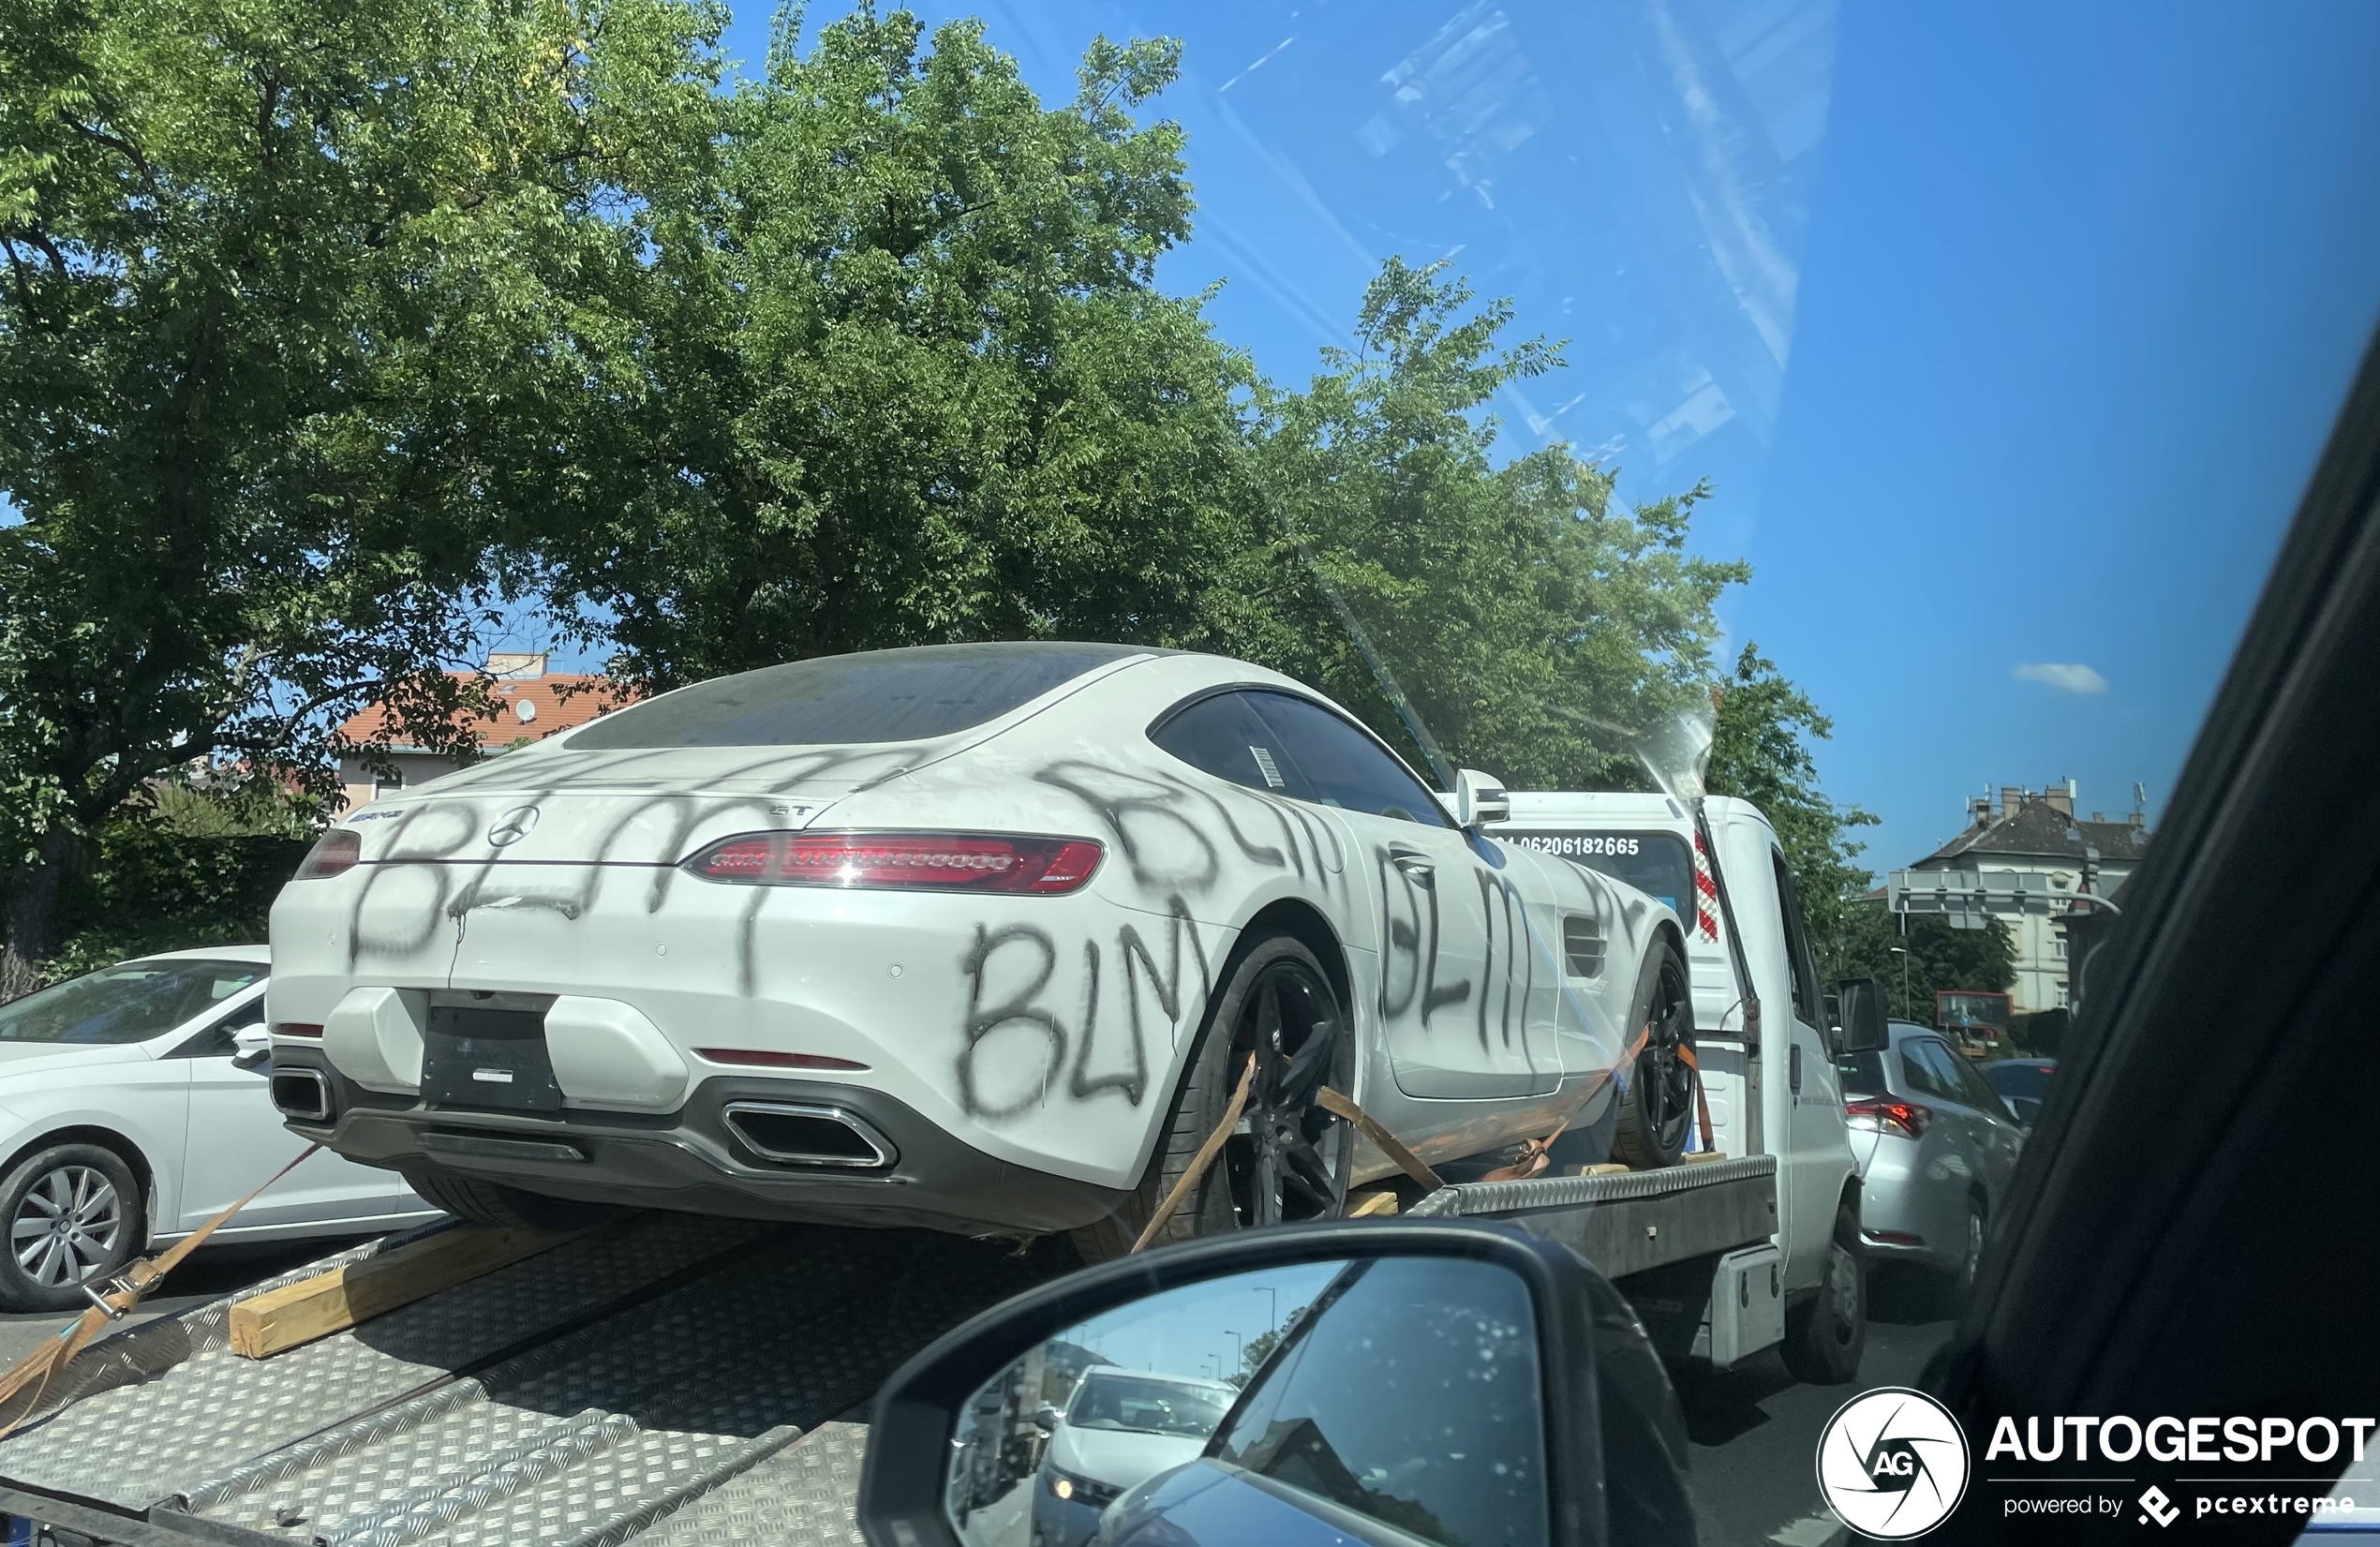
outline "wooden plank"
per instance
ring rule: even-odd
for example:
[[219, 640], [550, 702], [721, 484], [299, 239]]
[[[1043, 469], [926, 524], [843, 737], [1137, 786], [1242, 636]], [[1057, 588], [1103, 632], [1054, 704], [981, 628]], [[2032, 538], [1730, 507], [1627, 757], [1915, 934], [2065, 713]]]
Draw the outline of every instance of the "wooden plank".
[[1728, 1159], [1726, 1152], [1707, 1151], [1689, 1153], [1681, 1157], [1684, 1162], [1691, 1164], [1718, 1162]]
[[1625, 1174], [1630, 1170], [1629, 1167], [1622, 1163], [1607, 1162], [1578, 1167], [1571, 1174], [1584, 1177]]
[[1399, 1212], [1398, 1197], [1391, 1189], [1380, 1189], [1349, 1194], [1346, 1217], [1361, 1217], [1394, 1214]]
[[454, 1228], [233, 1303], [229, 1316], [229, 1341], [235, 1354], [260, 1360], [322, 1338], [442, 1290], [505, 1267], [571, 1239], [574, 1232], [462, 1227]]

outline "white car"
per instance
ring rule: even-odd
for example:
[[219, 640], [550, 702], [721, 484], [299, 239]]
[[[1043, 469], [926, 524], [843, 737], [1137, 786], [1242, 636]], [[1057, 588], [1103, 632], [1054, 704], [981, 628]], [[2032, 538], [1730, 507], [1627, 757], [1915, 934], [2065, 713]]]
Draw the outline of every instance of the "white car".
[[1083, 1547], [1094, 1537], [1102, 1511], [1121, 1495], [1147, 1480], [1197, 1459], [1240, 1392], [1232, 1385], [1198, 1377], [1094, 1366], [1085, 1374], [1051, 1430], [1047, 1449], [1034, 1480], [1030, 1509], [1031, 1547]]
[[[275, 1093], [291, 1126], [357, 1160], [402, 1168], [431, 1201], [490, 1224], [566, 1218], [550, 1200], [1027, 1235], [1069, 1230], [1094, 1256], [1123, 1249], [1220, 1119], [1253, 1054], [1260, 1066], [1242, 1121], [1171, 1231], [1190, 1233], [1332, 1211], [1348, 1184], [1393, 1168], [1318, 1101], [1325, 1084], [1351, 1097], [1426, 1159], [1473, 1156], [1572, 1121], [1658, 1164], [1683, 1145], [1692, 1083], [1673, 1079], [1691, 1017], [1675, 915], [1626, 885], [1456, 825], [1426, 784], [1368, 730], [1291, 678], [1239, 661], [1108, 644], [985, 644], [890, 650], [801, 662], [692, 685], [352, 813], [329, 831], [273, 908]], [[1615, 1102], [1610, 1074], [1648, 1023], [1650, 1036]], [[1456, 802], [1493, 811], [1487, 780], [1465, 774]]]
[[[0, 1259], [0, 1308], [34, 1312], [83, 1306], [85, 1287], [104, 1282], [146, 1245], [163, 1245], [190, 1232], [287, 1165], [305, 1146], [282, 1127], [269, 1097], [263, 1014], [268, 951], [256, 945], [162, 954], [126, 961], [0, 1005], [0, 1218], [7, 1222], [7, 1251]], [[212, 1239], [229, 1242], [379, 1231], [437, 1217], [394, 1172], [357, 1166], [328, 1153], [314, 1155], [272, 1187]]]

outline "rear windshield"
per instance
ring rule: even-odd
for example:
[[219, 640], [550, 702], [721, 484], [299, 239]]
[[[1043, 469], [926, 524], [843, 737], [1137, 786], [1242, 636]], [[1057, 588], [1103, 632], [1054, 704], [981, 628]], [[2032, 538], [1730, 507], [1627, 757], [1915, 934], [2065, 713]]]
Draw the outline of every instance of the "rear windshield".
[[1873, 1097], [1888, 1093], [1881, 1052], [1875, 1051], [1840, 1054], [1836, 1061], [1843, 1094], [1848, 1098]]
[[1146, 651], [1140, 647], [1101, 644], [989, 643], [892, 649], [808, 660], [713, 679], [596, 721], [571, 738], [573, 749], [633, 750], [690, 747], [806, 746], [923, 740], [948, 735], [986, 722], [1102, 664]]
[[1690, 924], [1694, 912], [1691, 850], [1681, 837], [1670, 832], [1593, 832], [1514, 831], [1498, 828], [1494, 836], [1510, 842], [1563, 857], [1630, 885], [1665, 903]]

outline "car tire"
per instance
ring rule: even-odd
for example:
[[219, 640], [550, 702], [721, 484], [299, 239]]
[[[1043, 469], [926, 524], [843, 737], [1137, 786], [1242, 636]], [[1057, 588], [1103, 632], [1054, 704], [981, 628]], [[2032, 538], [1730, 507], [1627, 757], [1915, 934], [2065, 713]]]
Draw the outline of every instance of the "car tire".
[[1651, 1026], [1651, 1032], [1619, 1093], [1617, 1120], [1611, 1138], [1611, 1157], [1639, 1170], [1675, 1165], [1685, 1151], [1696, 1119], [1698, 1073], [1693, 1061], [1694, 1032], [1690, 983], [1683, 957], [1666, 936], [1657, 936], [1641, 970], [1625, 1034], [1631, 1043], [1639, 1030]]
[[441, 1171], [409, 1168], [403, 1172], [409, 1186], [429, 1204], [471, 1224], [489, 1227], [564, 1230], [585, 1228], [602, 1222], [619, 1211], [611, 1206], [552, 1197], [499, 1183]]
[[128, 1165], [112, 1150], [85, 1142], [52, 1145], [25, 1157], [0, 1181], [0, 1218], [7, 1225], [7, 1250], [0, 1256], [0, 1306], [14, 1312], [55, 1312], [87, 1307], [85, 1287], [103, 1284], [128, 1263], [143, 1242], [147, 1202]]
[[1865, 1254], [1856, 1207], [1848, 1200], [1839, 1205], [1819, 1289], [1788, 1312], [1785, 1339], [1780, 1351], [1788, 1370], [1801, 1382], [1818, 1385], [1840, 1385], [1856, 1377], [1867, 1331], [1867, 1298]]
[[[1332, 1216], [1343, 1210], [1355, 1145], [1349, 1125], [1316, 1105], [1313, 1093], [1325, 1084], [1345, 1092], [1353, 1078], [1353, 1029], [1325, 969], [1302, 941], [1286, 932], [1267, 931], [1246, 940], [1229, 962], [1143, 1179], [1119, 1210], [1072, 1233], [1077, 1250], [1087, 1263], [1125, 1256], [1222, 1119], [1252, 1051], [1260, 1051], [1257, 1078], [1241, 1127], [1156, 1237], [1161, 1242], [1218, 1234], [1254, 1224]], [[1266, 1176], [1287, 1173], [1267, 1192]]]

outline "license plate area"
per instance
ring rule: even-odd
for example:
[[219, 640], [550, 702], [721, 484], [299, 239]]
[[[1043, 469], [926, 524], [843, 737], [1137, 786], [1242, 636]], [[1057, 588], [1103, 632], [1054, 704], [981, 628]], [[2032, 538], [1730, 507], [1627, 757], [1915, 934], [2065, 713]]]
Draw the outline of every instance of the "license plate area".
[[432, 1005], [426, 1029], [421, 1089], [424, 1105], [435, 1108], [543, 1112], [558, 1112], [563, 1102], [546, 1049], [543, 1012]]

